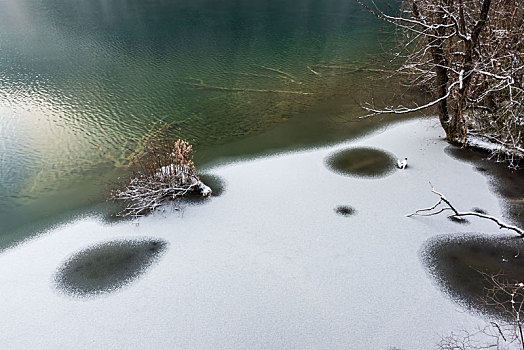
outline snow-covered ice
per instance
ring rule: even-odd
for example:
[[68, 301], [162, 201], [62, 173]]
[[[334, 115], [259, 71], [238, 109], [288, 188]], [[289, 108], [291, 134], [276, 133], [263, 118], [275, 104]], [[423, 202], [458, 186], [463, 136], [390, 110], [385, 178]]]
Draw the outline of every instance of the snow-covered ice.
[[[107, 225], [95, 218], [82, 219], [44, 233], [0, 254], [0, 349], [378, 349], [432, 349], [441, 337], [453, 331], [485, 324], [481, 316], [465, 312], [438, 288], [423, 266], [419, 253], [426, 240], [438, 234], [457, 232], [499, 233], [495, 224], [473, 218], [469, 226], [457, 225], [444, 216], [405, 218], [406, 214], [435, 203], [436, 198], [430, 191], [429, 181], [460, 209], [480, 205], [496, 217], [502, 214], [498, 198], [490, 190], [486, 179], [469, 164], [453, 159], [443, 151], [447, 145], [437, 121], [432, 119], [405, 122], [357, 140], [338, 145], [220, 166], [208, 171], [224, 180], [227, 188], [222, 195], [179, 212], [164, 212], [141, 219], [138, 225], [128, 221]], [[169, 243], [167, 250], [140, 278], [113, 293], [88, 297], [73, 297], [56, 288], [53, 279], [57, 270], [73, 253], [104, 242], [142, 237], [157, 238]], [[326, 167], [325, 159], [335, 152], [350, 147], [370, 147], [385, 150], [398, 158], [406, 156], [411, 160], [409, 168], [378, 178], [360, 178], [337, 174]], [[333, 210], [342, 204], [354, 208], [356, 215], [340, 216]]]

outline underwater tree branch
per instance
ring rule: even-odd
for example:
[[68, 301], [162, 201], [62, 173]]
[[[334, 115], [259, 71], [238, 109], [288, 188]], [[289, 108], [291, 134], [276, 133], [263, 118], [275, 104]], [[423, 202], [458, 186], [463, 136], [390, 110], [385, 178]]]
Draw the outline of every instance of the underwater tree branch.
[[313, 93], [300, 91], [286, 90], [261, 89], [249, 88], [242, 88], [228, 87], [209, 85], [202, 82], [194, 83], [184, 82], [184, 84], [189, 85], [195, 88], [210, 90], [220, 91], [237, 92], [261, 93], [271, 93], [284, 94], [307, 95], [313, 95]]

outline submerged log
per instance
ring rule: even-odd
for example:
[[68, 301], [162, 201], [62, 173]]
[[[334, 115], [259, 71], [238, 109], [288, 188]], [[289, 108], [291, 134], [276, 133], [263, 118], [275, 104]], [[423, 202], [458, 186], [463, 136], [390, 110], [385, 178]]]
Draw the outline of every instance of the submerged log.
[[242, 88], [208, 85], [204, 83], [193, 83], [185, 82], [184, 84], [197, 88], [207, 90], [223, 91], [236, 92], [260, 93], [266, 93], [285, 94], [308, 95], [314, 95], [310, 92], [297, 91], [289, 90], [267, 89]]

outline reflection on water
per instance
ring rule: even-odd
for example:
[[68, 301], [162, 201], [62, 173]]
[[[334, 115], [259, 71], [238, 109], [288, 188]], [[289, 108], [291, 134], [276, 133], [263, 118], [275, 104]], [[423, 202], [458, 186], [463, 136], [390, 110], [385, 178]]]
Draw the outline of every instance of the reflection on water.
[[[27, 235], [31, 229], [20, 228], [39, 220], [46, 220], [62, 212], [100, 202], [103, 196], [104, 182], [117, 176], [121, 170], [115, 168], [157, 123], [165, 122], [180, 128], [183, 136], [195, 144], [200, 163], [222, 156], [237, 156], [295, 144], [308, 145], [336, 140], [373, 124], [340, 122], [340, 118], [358, 112], [358, 104], [366, 90], [373, 89], [376, 98], [390, 95], [395, 88], [382, 83], [384, 73], [367, 69], [369, 60], [378, 61], [384, 39], [391, 38], [387, 32], [378, 30], [382, 24], [363, 12], [355, 2], [344, 0], [271, 0], [237, 1], [194, 0], [170, 1], [162, 0], [132, 1], [0, 0], [0, 174], [0, 249]], [[302, 122], [287, 129], [275, 146], [272, 138], [247, 142], [247, 147], [227, 146], [248, 135], [259, 134], [303, 113]], [[306, 113], [316, 109], [314, 116]]]
[[486, 276], [501, 274], [512, 283], [524, 281], [524, 242], [521, 237], [493, 235], [489, 236], [474, 234], [450, 234], [430, 239], [422, 250], [421, 257], [429, 272], [443, 290], [452, 298], [465, 307], [493, 315], [499, 315], [497, 310], [493, 307], [484, 305], [480, 300], [486, 296], [486, 288], [492, 288], [493, 285]]
[[384, 176], [392, 172], [395, 168], [395, 160], [393, 156], [383, 151], [371, 148], [352, 148], [337, 152], [330, 156], [326, 161], [327, 165], [335, 171], [343, 174], [366, 177], [379, 177]]
[[131, 240], [107, 242], [84, 250], [74, 255], [60, 267], [55, 277], [55, 281], [59, 289], [69, 294], [77, 296], [85, 296], [113, 292], [139, 277], [167, 248], [167, 242], [156, 239], [150, 240]]

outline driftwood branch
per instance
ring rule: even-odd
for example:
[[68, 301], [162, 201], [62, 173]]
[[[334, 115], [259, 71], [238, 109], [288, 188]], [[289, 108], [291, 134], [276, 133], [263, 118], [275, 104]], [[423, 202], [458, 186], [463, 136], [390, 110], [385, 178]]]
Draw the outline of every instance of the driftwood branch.
[[438, 202], [434, 205], [428, 208], [419, 209], [412, 213], [406, 216], [408, 217], [417, 216], [431, 216], [439, 214], [445, 211], [451, 211], [453, 214], [450, 216], [455, 217], [474, 216], [490, 220], [494, 222], [498, 225], [500, 229], [504, 228], [515, 232], [521, 236], [524, 236], [524, 230], [516, 226], [510, 225], [493, 216], [481, 213], [475, 212], [462, 212], [456, 209], [446, 197], [441, 193], [436, 190], [430, 182], [432, 194], [433, 193], [440, 197], [439, 198]]

